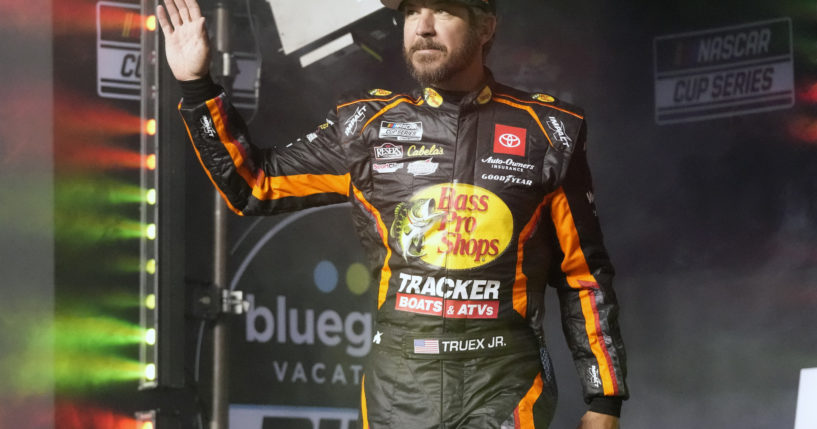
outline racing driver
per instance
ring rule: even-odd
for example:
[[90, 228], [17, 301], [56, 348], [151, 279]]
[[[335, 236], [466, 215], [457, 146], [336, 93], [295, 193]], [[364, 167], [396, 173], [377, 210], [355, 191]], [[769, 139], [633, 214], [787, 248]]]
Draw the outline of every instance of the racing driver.
[[581, 110], [544, 93], [528, 93], [497, 83], [483, 63], [496, 30], [495, 0], [381, 0], [404, 15], [404, 57], [419, 86], [415, 92], [403, 93], [377, 88], [340, 100], [323, 124], [291, 145], [262, 147], [254, 145], [228, 96], [209, 78], [209, 46], [203, 18], [195, 0], [168, 0], [156, 12], [165, 36], [167, 60], [184, 93], [180, 111], [201, 164], [232, 210], [241, 215], [266, 215], [334, 203], [351, 202], [353, 223], [371, 262], [377, 295], [374, 344], [362, 381], [360, 425], [364, 428], [547, 428], [557, 403], [555, 381], [543, 334], [545, 286], [549, 284], [558, 291], [563, 328], [578, 371], [588, 409], [577, 427], [585, 429], [617, 429], [622, 400], [627, 399], [625, 353], [618, 326], [618, 307], [611, 283], [613, 273], [596, 216], [585, 148], [586, 124]]

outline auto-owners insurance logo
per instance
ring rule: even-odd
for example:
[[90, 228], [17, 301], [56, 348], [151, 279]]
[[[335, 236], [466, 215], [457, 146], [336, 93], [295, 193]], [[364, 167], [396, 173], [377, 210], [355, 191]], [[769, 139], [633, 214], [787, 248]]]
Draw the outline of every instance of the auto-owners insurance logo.
[[460, 270], [476, 268], [491, 262], [504, 252], [512, 239], [513, 221], [510, 209], [498, 196], [483, 188], [469, 184], [447, 183], [427, 187], [416, 193], [410, 201], [399, 204], [395, 212], [395, 219], [391, 228], [391, 234], [398, 242], [401, 254], [405, 259], [418, 258], [433, 266]]

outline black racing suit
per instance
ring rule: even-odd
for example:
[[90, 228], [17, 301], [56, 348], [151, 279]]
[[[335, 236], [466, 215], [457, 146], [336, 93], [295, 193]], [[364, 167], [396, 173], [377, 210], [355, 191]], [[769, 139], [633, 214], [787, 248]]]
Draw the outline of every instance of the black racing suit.
[[448, 94], [428, 88], [404, 95], [380, 89], [342, 100], [318, 129], [286, 147], [260, 148], [251, 144], [245, 124], [226, 98], [211, 82], [188, 84], [180, 109], [200, 161], [232, 210], [242, 215], [264, 215], [335, 203], [351, 201], [353, 221], [371, 264], [378, 294], [374, 344], [362, 383], [361, 424], [363, 428], [546, 428], [552, 418], [557, 392], [543, 335], [545, 285], [550, 284], [558, 291], [564, 331], [591, 410], [617, 415], [627, 395], [625, 353], [617, 322], [618, 307], [611, 283], [613, 273], [597, 220], [585, 150], [585, 124], [581, 111], [544, 94], [525, 93], [496, 83], [489, 75], [486, 85], [470, 94]]

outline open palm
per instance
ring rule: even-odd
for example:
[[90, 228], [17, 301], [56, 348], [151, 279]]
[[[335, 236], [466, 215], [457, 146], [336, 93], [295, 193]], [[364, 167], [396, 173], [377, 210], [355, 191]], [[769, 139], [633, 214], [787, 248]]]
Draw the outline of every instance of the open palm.
[[196, 79], [206, 76], [209, 71], [209, 65], [210, 47], [205, 25], [205, 20], [198, 5], [196, 0], [165, 0], [166, 6], [157, 6], [157, 17], [165, 38], [165, 50], [168, 63], [175, 78], [181, 81], [187, 81]]

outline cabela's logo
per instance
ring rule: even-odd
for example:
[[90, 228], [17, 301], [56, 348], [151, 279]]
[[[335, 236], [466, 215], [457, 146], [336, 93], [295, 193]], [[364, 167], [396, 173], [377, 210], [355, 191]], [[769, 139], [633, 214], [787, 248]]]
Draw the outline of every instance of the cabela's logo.
[[445, 153], [444, 149], [436, 145], [432, 145], [429, 149], [424, 145], [418, 147], [415, 145], [411, 145], [408, 149], [407, 156], [412, 157], [437, 156], [444, 155]]
[[395, 211], [395, 217], [390, 233], [397, 240], [403, 259], [418, 258], [431, 265], [451, 269], [469, 269], [479, 267], [496, 259], [509, 245], [513, 229], [513, 220], [509, 208], [498, 196], [483, 188], [468, 184], [449, 184], [433, 185], [416, 193], [410, 201], [399, 204]]

